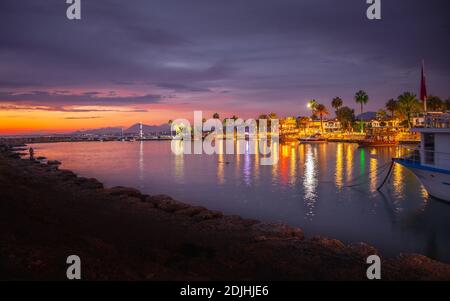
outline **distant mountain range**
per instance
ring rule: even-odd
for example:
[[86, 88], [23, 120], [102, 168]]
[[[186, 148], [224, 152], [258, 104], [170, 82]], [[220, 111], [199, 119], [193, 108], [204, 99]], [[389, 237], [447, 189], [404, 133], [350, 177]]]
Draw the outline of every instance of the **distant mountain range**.
[[[106, 127], [105, 128], [91, 129], [89, 130], [77, 131], [71, 134], [75, 135], [121, 135], [122, 129], [121, 127]], [[170, 127], [168, 124], [158, 125], [147, 125], [143, 124], [142, 126], [144, 134], [150, 135], [153, 134], [166, 133], [170, 131]], [[139, 134], [140, 129], [140, 125], [141, 124], [137, 123], [126, 129], [123, 127], [123, 134]]]
[[121, 128], [119, 127], [104, 127], [106, 128], [102, 128], [86, 130], [77, 131], [72, 133], [74, 135], [112, 135], [119, 134], [119, 136], [121, 132]]
[[375, 112], [365, 112], [362, 114], [360, 114], [356, 116], [357, 121], [358, 120], [369, 121], [375, 119], [376, 119], [376, 117], [377, 113]]
[[[143, 128], [143, 132], [146, 134], [151, 134], [165, 132], [169, 132], [170, 130], [170, 125], [166, 124], [160, 125], [147, 125], [143, 124], [142, 126]], [[140, 127], [139, 123], [138, 123], [123, 131], [125, 132], [124, 133], [130, 134], [139, 133], [140, 129]]]

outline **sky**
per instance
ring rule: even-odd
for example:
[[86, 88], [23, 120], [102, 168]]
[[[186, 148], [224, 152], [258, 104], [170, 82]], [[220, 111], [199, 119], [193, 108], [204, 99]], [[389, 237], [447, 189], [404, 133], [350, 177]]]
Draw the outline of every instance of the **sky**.
[[425, 60], [429, 93], [445, 99], [450, 98], [450, 2], [446, 0], [382, 0], [382, 20], [368, 20], [366, 0], [138, 0], [129, 1], [109, 0], [81, 0], [81, 20], [67, 20], [65, 0], [1, 0], [0, 7], [0, 134], [54, 133], [110, 126], [129, 126], [140, 121], [149, 124], [164, 124], [170, 119], [185, 118], [192, 119], [194, 110], [202, 110], [206, 118], [218, 111], [222, 118], [234, 115], [245, 118], [254, 118], [263, 113], [275, 112], [280, 116], [308, 115], [307, 102], [313, 98], [329, 107], [332, 99], [339, 95], [347, 106], [358, 108], [354, 101], [354, 93], [363, 88], [369, 95], [369, 102], [365, 110], [377, 111], [389, 100], [408, 90], [419, 95], [421, 61]]

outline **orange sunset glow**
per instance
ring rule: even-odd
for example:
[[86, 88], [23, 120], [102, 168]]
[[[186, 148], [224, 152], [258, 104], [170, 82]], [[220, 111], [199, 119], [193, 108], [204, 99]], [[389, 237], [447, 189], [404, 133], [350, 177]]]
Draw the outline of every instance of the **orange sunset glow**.
[[[8, 97], [14, 97], [15, 102], [5, 102], [0, 105], [0, 135], [70, 133], [79, 130], [112, 127], [121, 127], [125, 129], [138, 122], [142, 122], [151, 125], [159, 125], [166, 124], [170, 120], [181, 118], [191, 119], [194, 111], [208, 106], [193, 106], [190, 102], [194, 100], [205, 101], [204, 96], [200, 97], [194, 94], [184, 93], [181, 98], [172, 96], [154, 100], [154, 94], [125, 90], [109, 90], [100, 88], [93, 92], [83, 89], [61, 90], [39, 91], [39, 93], [31, 91], [17, 91], [7, 94]], [[204, 110], [205, 117], [211, 116], [217, 111]], [[224, 104], [228, 99], [224, 96], [214, 98]], [[43, 95], [50, 98], [36, 100], [32, 98]], [[215, 105], [222, 112], [228, 112], [225, 108]]]

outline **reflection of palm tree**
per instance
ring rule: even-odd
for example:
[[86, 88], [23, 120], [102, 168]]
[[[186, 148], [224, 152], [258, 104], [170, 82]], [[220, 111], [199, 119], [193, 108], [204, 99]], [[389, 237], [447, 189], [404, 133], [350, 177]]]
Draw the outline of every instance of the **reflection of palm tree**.
[[363, 132], [363, 119], [362, 121], [363, 115], [363, 106], [368, 103], [369, 98], [368, 94], [365, 91], [361, 90], [355, 94], [355, 101], [361, 105], [361, 115], [360, 119], [361, 133]]
[[321, 130], [322, 134], [324, 133], [323, 124], [323, 118], [324, 116], [329, 114], [327, 108], [322, 104], [318, 104], [315, 108], [314, 114], [318, 115], [320, 118], [321, 126]]

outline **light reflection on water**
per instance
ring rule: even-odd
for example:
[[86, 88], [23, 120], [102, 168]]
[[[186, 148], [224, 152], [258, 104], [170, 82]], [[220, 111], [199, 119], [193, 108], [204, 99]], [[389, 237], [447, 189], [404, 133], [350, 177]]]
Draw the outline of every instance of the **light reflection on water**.
[[340, 143], [336, 146], [336, 161], [335, 176], [335, 180], [337, 188], [341, 189], [343, 186], [343, 174], [344, 170], [343, 165], [344, 164], [343, 157], [343, 145], [344, 144]]
[[306, 151], [306, 159], [304, 167], [305, 171], [303, 180], [304, 194], [304, 201], [307, 208], [305, 214], [311, 221], [314, 216], [314, 209], [317, 197], [316, 191], [317, 185], [317, 173], [316, 169], [317, 167], [316, 160], [313, 154], [313, 148], [308, 147]]
[[[250, 148], [258, 149], [258, 141], [245, 141], [239, 146], [235, 144], [236, 150], [245, 150], [243, 154], [228, 155], [224, 153], [225, 141], [218, 141], [220, 153], [216, 155], [174, 155], [171, 151], [170, 142], [95, 142], [40, 144], [34, 146], [37, 155], [63, 161], [62, 168], [70, 169], [84, 176], [97, 178], [108, 186], [118, 185], [136, 187], [149, 194], [168, 194], [179, 200], [232, 214], [268, 221], [282, 222], [303, 228], [307, 236], [323, 235], [349, 242], [363, 241], [375, 246], [388, 255], [396, 255], [401, 252], [411, 252], [420, 253], [450, 262], [450, 206], [430, 198], [427, 193], [410, 171], [398, 165], [394, 165], [392, 176], [380, 194], [376, 189], [386, 173], [380, 174], [381, 169], [388, 167], [391, 157], [401, 154], [396, 148], [360, 149], [355, 144], [335, 143], [313, 145], [293, 144], [272, 145], [279, 159], [278, 164], [271, 166], [260, 165], [262, 155], [252, 155], [247, 152]], [[180, 142], [176, 146], [181, 153], [185, 145]], [[351, 188], [347, 186], [360, 184]]]
[[378, 181], [377, 183], [378, 177], [377, 173], [378, 169], [378, 160], [376, 156], [377, 155], [377, 151], [376, 148], [373, 148], [370, 153], [371, 154], [370, 159], [370, 176], [369, 174], [370, 180], [370, 192], [374, 193], [377, 189], [377, 187]]

